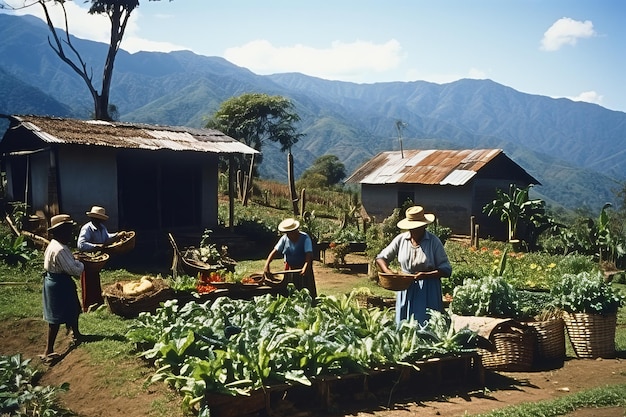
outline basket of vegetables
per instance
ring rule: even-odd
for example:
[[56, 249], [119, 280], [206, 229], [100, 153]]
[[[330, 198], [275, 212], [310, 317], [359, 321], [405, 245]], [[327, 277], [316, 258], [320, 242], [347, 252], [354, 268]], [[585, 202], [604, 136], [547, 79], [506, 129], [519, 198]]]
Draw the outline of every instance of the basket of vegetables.
[[408, 289], [415, 279], [414, 275], [403, 274], [397, 273], [385, 273], [379, 272], [378, 275], [379, 281], [379, 285], [386, 289], [394, 291], [403, 291]]
[[494, 350], [479, 349], [485, 368], [489, 369], [507, 371], [527, 371], [532, 369], [536, 342], [536, 336], [533, 329], [512, 319], [518, 315], [519, 308], [517, 291], [501, 277], [488, 276], [477, 279], [466, 279], [462, 285], [455, 287], [450, 307], [451, 312], [460, 316], [480, 317], [506, 320], [489, 334], [489, 339], [494, 346]]
[[621, 293], [605, 281], [601, 273], [595, 275], [587, 272], [582, 272], [578, 274], [564, 274], [559, 282], [554, 285], [551, 291], [555, 301], [556, 306], [562, 309], [566, 330], [576, 355], [581, 358], [607, 358], [615, 356], [615, 337], [618, 309], [623, 305], [625, 298]]
[[106, 252], [112, 255], [118, 255], [126, 253], [134, 249], [135, 245], [136, 235], [134, 231], [120, 231], [117, 235], [118, 239], [106, 247]]
[[85, 270], [90, 271], [97, 272], [103, 269], [109, 259], [109, 254], [105, 253], [97, 252], [76, 252], [76, 257], [79, 261], [83, 263]]

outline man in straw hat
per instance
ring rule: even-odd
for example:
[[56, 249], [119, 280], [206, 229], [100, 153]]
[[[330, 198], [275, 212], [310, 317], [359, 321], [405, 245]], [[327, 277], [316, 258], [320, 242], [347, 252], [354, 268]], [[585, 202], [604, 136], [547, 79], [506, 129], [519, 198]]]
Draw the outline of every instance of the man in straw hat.
[[42, 295], [43, 299], [43, 316], [48, 325], [48, 333], [45, 353], [39, 357], [49, 363], [60, 356], [53, 349], [61, 323], [65, 323], [72, 332], [73, 340], [78, 343], [82, 335], [79, 330], [78, 321], [80, 310], [80, 304], [77, 293], [76, 285], [71, 276], [80, 276], [84, 269], [84, 265], [74, 257], [68, 246], [71, 240], [74, 223], [68, 214], [59, 214], [51, 218], [51, 224], [48, 231], [52, 238], [44, 251], [44, 278]]
[[291, 218], [286, 218], [277, 227], [280, 232], [284, 233], [268, 256], [264, 268], [264, 273], [271, 273], [270, 268], [271, 262], [277, 254], [282, 254], [284, 261], [284, 270], [301, 270], [297, 275], [294, 273], [293, 281], [296, 288], [299, 289], [307, 288], [314, 302], [317, 295], [315, 280], [313, 270], [313, 247], [311, 238], [308, 234], [299, 230], [300, 224], [298, 220]]
[[383, 273], [393, 273], [389, 268], [389, 264], [393, 259], [397, 259], [404, 274], [414, 275], [414, 281], [407, 290], [396, 292], [396, 322], [413, 317], [423, 324], [428, 320], [427, 308], [443, 312], [443, 303], [441, 277], [447, 277], [451, 275], [452, 269], [443, 245], [439, 238], [426, 230], [426, 226], [435, 221], [435, 216], [424, 212], [423, 206], [413, 206], [406, 210], [406, 217], [397, 223], [398, 228], [406, 231], [397, 235], [388, 246], [379, 253], [376, 258], [376, 263]]
[[[103, 251], [108, 244], [112, 243], [118, 239], [118, 233], [109, 233], [104, 223], [109, 218], [104, 207], [98, 206], [93, 206], [86, 214], [91, 220], [83, 225], [80, 230], [77, 242], [77, 247], [80, 252], [92, 252]], [[88, 267], [81, 276], [82, 302], [84, 312], [88, 311], [90, 307], [100, 305], [104, 303], [101, 286], [99, 270], [94, 270]]]
[[77, 246], [80, 251], [85, 252], [92, 252], [102, 250], [108, 244], [114, 242], [117, 238], [117, 233], [109, 233], [105, 225], [105, 221], [110, 217], [106, 213], [105, 208], [98, 206], [93, 206], [90, 211], [87, 211], [86, 214], [91, 220], [82, 226], [78, 237]]

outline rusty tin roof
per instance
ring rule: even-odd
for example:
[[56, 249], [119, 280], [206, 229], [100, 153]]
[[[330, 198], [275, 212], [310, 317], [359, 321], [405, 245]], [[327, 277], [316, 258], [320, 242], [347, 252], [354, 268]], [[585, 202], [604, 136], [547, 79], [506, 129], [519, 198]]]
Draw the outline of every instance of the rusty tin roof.
[[[9, 131], [22, 127], [30, 131], [45, 144], [66, 144], [152, 150], [167, 149], [177, 151], [187, 151], [223, 154], [254, 154], [258, 151], [217, 130], [209, 129], [197, 129], [185, 127], [152, 125], [135, 123], [113, 122], [71, 119], [41, 116], [21, 116], [14, 115], [9, 117], [11, 124]], [[12, 151], [19, 142], [14, 141]], [[7, 132], [5, 138], [11, 134]]]
[[345, 182], [350, 183], [373, 184], [409, 183], [439, 185], [464, 185], [477, 175], [478, 171], [501, 154], [506, 157], [501, 149], [480, 149], [478, 150], [411, 150], [382, 152], [378, 154], [355, 171]]

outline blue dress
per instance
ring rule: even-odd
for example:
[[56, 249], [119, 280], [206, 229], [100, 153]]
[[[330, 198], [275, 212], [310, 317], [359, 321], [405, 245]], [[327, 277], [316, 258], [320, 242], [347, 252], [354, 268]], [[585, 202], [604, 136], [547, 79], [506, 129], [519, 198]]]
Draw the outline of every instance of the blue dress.
[[[443, 245], [439, 238], [427, 231], [418, 246], [412, 245], [410, 232], [405, 232], [396, 236], [389, 245], [378, 254], [376, 258], [383, 258], [388, 264], [397, 257], [403, 273], [412, 274], [423, 271], [439, 270], [444, 277], [450, 277], [452, 269]], [[440, 278], [430, 278], [421, 280], [417, 280], [406, 290], [396, 292], [396, 320], [398, 324], [403, 320], [413, 317], [423, 324], [428, 320], [427, 309], [443, 311], [442, 289]]]

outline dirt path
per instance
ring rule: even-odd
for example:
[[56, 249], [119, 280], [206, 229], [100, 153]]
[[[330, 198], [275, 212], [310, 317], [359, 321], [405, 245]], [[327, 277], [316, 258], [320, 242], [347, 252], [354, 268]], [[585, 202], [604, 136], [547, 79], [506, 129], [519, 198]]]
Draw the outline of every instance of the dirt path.
[[[588, 388], [610, 384], [626, 384], [626, 361], [622, 359], [585, 360], [568, 358], [562, 367], [546, 371], [515, 373], [510, 372], [486, 373], [485, 387], [481, 389], [449, 386], [444, 395], [438, 394], [421, 395], [420, 390], [425, 386], [414, 386], [410, 391], [399, 390], [394, 394], [392, 406], [387, 410], [388, 394], [382, 396], [359, 389], [351, 393], [331, 396], [331, 408], [322, 414], [329, 416], [384, 417], [425, 416], [463, 416], [486, 412], [510, 405], [556, 398]], [[89, 417], [145, 417], [154, 403], [166, 401], [173, 396], [164, 385], [143, 386], [144, 379], [153, 371], [147, 367], [134, 380], [111, 383], [99, 369], [91, 365], [85, 350], [80, 346], [72, 350], [66, 350], [69, 346], [69, 337], [60, 334], [58, 352], [67, 351], [61, 361], [48, 369], [41, 380], [42, 384], [58, 385], [64, 382], [70, 382], [70, 391], [62, 397], [63, 403], [79, 415]], [[23, 319], [0, 323], [0, 334], [2, 338], [0, 354], [14, 354], [19, 351], [27, 358], [33, 358], [33, 364], [39, 364], [37, 357], [43, 348], [46, 325], [39, 319]], [[345, 282], [347, 276], [319, 265], [315, 274], [319, 286], [339, 285]], [[576, 411], [571, 417], [586, 417], [590, 416], [619, 417], [626, 415], [626, 408], [608, 408]], [[313, 416], [321, 413], [295, 409], [289, 401], [280, 401], [273, 411], [274, 416]], [[115, 366], [125, 367], [127, 363], [121, 362]]]

